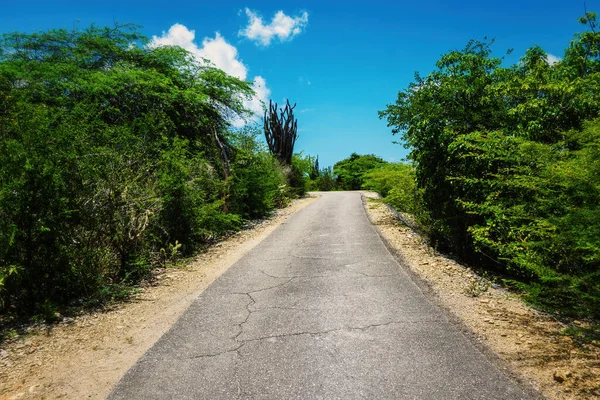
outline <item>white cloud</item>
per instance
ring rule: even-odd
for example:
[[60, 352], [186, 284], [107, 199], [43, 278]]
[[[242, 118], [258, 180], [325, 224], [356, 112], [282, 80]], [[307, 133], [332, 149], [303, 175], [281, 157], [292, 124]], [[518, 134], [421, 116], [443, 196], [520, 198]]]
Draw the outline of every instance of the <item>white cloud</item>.
[[249, 122], [256, 122], [263, 117], [264, 109], [263, 104], [268, 103], [268, 99], [270, 95], [271, 91], [266, 85], [265, 79], [260, 76], [256, 76], [253, 81], [252, 86], [256, 96], [245, 102], [245, 107], [253, 112], [253, 116], [250, 121], [246, 121], [240, 118], [237, 118], [232, 121], [233, 126], [240, 128]]
[[[153, 36], [150, 45], [151, 47], [175, 45], [179, 46], [187, 50], [197, 58], [200, 63], [204, 59], [208, 60], [216, 67], [222, 70], [228, 74], [242, 80], [246, 80], [248, 75], [248, 68], [239, 58], [237, 48], [229, 43], [217, 32], [214, 38], [207, 37], [202, 40], [202, 47], [198, 46], [195, 41], [195, 31], [189, 29], [185, 26], [181, 24], [174, 24], [167, 32], [163, 32], [161, 36]], [[251, 110], [255, 115], [255, 119], [262, 115], [263, 107], [262, 103], [268, 99], [270, 92], [266, 84], [266, 80], [260, 76], [254, 76], [252, 86], [256, 95], [244, 103], [247, 109]], [[233, 125], [239, 127], [244, 125], [245, 121], [238, 119], [232, 121]]]
[[153, 36], [150, 45], [154, 47], [159, 46], [180, 46], [194, 55], [200, 60], [207, 59], [218, 68], [235, 77], [245, 80], [247, 76], [247, 68], [238, 58], [238, 53], [237, 48], [230, 44], [217, 32], [214, 38], [204, 38], [200, 47], [194, 42], [195, 38], [195, 30], [190, 30], [185, 26], [180, 24], [174, 24], [167, 32], [163, 32], [161, 37]]
[[561, 58], [553, 55], [549, 53], [548, 52], [546, 59], [549, 65], [553, 65], [562, 60]]
[[288, 16], [282, 11], [277, 12], [268, 25], [263, 24], [263, 18], [246, 7], [245, 12], [249, 19], [248, 24], [244, 29], [239, 31], [239, 35], [254, 41], [264, 46], [268, 46], [273, 38], [276, 37], [282, 42], [289, 40], [303, 31], [308, 22], [308, 13], [304, 12], [298, 16], [292, 17]]

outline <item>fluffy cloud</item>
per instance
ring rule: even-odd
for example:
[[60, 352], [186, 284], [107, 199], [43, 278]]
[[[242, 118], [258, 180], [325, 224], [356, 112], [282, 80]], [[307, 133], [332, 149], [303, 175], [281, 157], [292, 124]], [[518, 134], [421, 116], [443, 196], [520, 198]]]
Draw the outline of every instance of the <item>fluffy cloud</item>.
[[268, 46], [273, 38], [276, 37], [282, 42], [289, 40], [303, 31], [308, 22], [308, 13], [304, 12], [296, 17], [291, 17], [287, 15], [282, 11], [277, 12], [268, 25], [265, 25], [261, 17], [246, 7], [245, 12], [248, 17], [248, 24], [244, 29], [239, 31], [239, 35], [254, 41], [264, 46]]
[[[271, 92], [266, 85], [265, 79], [260, 76], [256, 76], [253, 81], [252, 87], [256, 95], [251, 99], [245, 103], [246, 107], [254, 113], [254, 117], [252, 119], [254, 122], [259, 120], [262, 116], [263, 110], [264, 112], [263, 104], [268, 103], [268, 99]], [[237, 119], [232, 122], [235, 127], [240, 127], [246, 124], [246, 121], [240, 120], [242, 119]]]
[[[153, 36], [150, 45], [151, 47], [174, 45], [180, 46], [196, 56], [199, 61], [205, 59], [209, 60], [213, 65], [230, 75], [243, 80], [247, 80], [248, 68], [240, 61], [237, 48], [229, 43], [217, 32], [214, 38], [207, 37], [202, 40], [202, 47], [198, 46], [195, 41], [195, 31], [189, 29], [185, 26], [181, 24], [174, 24], [167, 32], [163, 32], [161, 36]], [[245, 106], [255, 114], [256, 118], [263, 113], [263, 102], [267, 100], [271, 91], [267, 88], [265, 79], [260, 76], [254, 77], [252, 86], [256, 94], [253, 98], [246, 101]], [[239, 127], [244, 125], [245, 121], [239, 119], [232, 121], [233, 125]]]
[[561, 58], [553, 55], [549, 53], [548, 52], [546, 59], [549, 65], [553, 65], [562, 60]]

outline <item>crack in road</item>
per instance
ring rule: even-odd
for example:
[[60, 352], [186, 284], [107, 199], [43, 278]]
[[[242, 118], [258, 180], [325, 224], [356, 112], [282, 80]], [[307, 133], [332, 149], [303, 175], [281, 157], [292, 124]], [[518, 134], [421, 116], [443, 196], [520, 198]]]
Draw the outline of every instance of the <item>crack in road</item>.
[[297, 311], [320, 311], [323, 309], [315, 308], [307, 308], [293, 307], [273, 306], [264, 306], [266, 307], [256, 308], [252, 311], [255, 312], [260, 312], [272, 309], [286, 310]]
[[114, 392], [114, 399], [156, 399], [182, 397], [214, 399], [221, 398], [350, 398], [368, 394], [373, 398], [472, 398], [474, 393], [483, 398], [528, 398], [518, 387], [493, 367], [450, 321], [446, 314], [427, 301], [422, 291], [393, 257], [366, 218], [357, 193], [330, 193], [285, 228], [277, 230], [225, 273], [211, 290], [206, 291], [201, 301], [195, 302], [184, 318], [125, 377]]
[[243, 333], [243, 329], [242, 325], [247, 322], [250, 315], [255, 311], [250, 311], [246, 319], [240, 324], [240, 332], [232, 338], [241, 344], [234, 348], [215, 353], [211, 353], [192, 356], [187, 358], [192, 359], [216, 357], [229, 353], [236, 352], [241, 359], [243, 356], [240, 352], [241, 350], [247, 343], [256, 342], [272, 339], [292, 337], [308, 335], [313, 336], [325, 335], [330, 333], [359, 330], [360, 331], [376, 328], [402, 324], [427, 323], [435, 323], [439, 322], [438, 320], [426, 321], [391, 321], [383, 323], [373, 324], [369, 324], [364, 326], [336, 328], [318, 331], [306, 331], [275, 335], [264, 336], [256, 338], [238, 340], [239, 336]]
[[276, 335], [272, 335], [261, 337], [243, 340], [244, 344], [251, 342], [261, 341], [270, 339], [279, 338], [299, 336], [306, 335], [316, 336], [336, 332], [348, 331], [359, 330], [364, 330], [392, 325], [405, 323], [407, 321], [389, 321], [391, 322], [376, 324], [370, 324], [365, 326], [355, 327], [349, 327], [337, 328], [313, 332], [298, 332], [286, 334]]
[[[345, 327], [313, 332], [299, 332], [277, 335], [272, 335], [249, 339], [238, 339], [244, 332], [244, 326], [249, 320], [252, 314], [256, 312], [261, 312], [270, 309], [292, 310], [305, 311], [319, 311], [319, 308], [308, 308], [286, 307], [270, 306], [259, 308], [251, 308], [257, 303], [252, 294], [274, 289], [286, 285], [295, 279], [304, 278], [333, 277], [331, 275], [324, 275], [308, 276], [304, 275], [284, 276], [276, 276], [259, 269], [258, 271], [268, 277], [275, 279], [285, 279], [285, 281], [279, 283], [271, 286], [246, 292], [232, 292], [231, 294], [248, 296], [249, 300], [245, 307], [247, 313], [243, 321], [237, 324], [238, 332], [230, 338], [239, 343], [239, 346], [219, 352], [196, 355], [187, 358], [192, 359], [217, 357], [229, 353], [235, 352], [241, 357], [240, 350], [249, 342], [261, 341], [270, 339], [306, 335], [314, 335], [314, 336], [343, 331], [362, 330], [402, 323], [415, 323], [415, 321], [393, 321], [377, 324], [373, 324], [357, 327]], [[389, 277], [397, 275], [368, 275], [348, 268], [349, 272], [359, 274], [368, 277]], [[358, 264], [356, 263], [346, 265], [346, 267]], [[420, 322], [437, 322], [435, 321], [417, 321]]]
[[273, 277], [271, 278], [287, 279], [286, 281], [267, 287], [250, 291], [246, 292], [231, 292], [231, 294], [245, 295], [249, 295], [251, 293], [256, 293], [276, 288], [285, 285], [295, 279], [297, 278], [295, 277]]
[[290, 281], [294, 279], [301, 278], [323, 278], [334, 277], [336, 276], [332, 274], [328, 275], [300, 275], [282, 276], [278, 276], [272, 275], [262, 270], [258, 271], [269, 277], [276, 279], [290, 279]]

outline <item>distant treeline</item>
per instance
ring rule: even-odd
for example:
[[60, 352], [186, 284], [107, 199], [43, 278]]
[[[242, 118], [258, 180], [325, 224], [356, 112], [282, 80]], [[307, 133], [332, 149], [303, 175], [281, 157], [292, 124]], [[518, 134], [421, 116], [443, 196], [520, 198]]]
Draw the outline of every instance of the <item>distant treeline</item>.
[[258, 140], [259, 129], [231, 130], [230, 120], [249, 115], [242, 103], [252, 92], [249, 83], [238, 80], [213, 67], [201, 65], [188, 53], [179, 47], [150, 47], [131, 25], [108, 28], [91, 27], [83, 30], [54, 30], [33, 34], [5, 33], [0, 42], [0, 324], [14, 317], [36, 315], [50, 319], [59, 308], [71, 305], [99, 304], [127, 294], [131, 285], [148, 276], [154, 267], [170, 264], [217, 237], [240, 228], [245, 220], [260, 217], [304, 192], [306, 177], [294, 168], [283, 168]]

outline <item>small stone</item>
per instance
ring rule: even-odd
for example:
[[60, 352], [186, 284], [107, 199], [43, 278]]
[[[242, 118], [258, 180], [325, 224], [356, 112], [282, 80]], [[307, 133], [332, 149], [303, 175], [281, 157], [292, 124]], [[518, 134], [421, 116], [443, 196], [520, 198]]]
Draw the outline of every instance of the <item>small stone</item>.
[[501, 336], [502, 337], [506, 337], [509, 336], [505, 333], [501, 333], [500, 337]]
[[553, 374], [553, 377], [556, 382], [561, 383], [562, 383], [572, 376], [572, 372], [571, 371], [561, 370], [555, 370]]
[[489, 300], [487, 299], [481, 299], [480, 302], [485, 304], [489, 303]]

